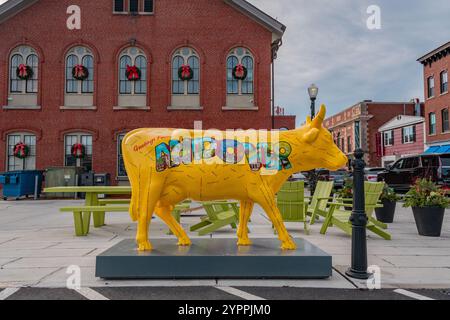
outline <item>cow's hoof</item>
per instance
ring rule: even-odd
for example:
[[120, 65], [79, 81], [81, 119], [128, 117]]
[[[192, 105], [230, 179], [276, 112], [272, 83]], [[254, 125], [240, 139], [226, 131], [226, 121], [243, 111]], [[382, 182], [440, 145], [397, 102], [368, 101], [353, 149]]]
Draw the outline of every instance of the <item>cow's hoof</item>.
[[149, 241], [144, 241], [146, 242], [142, 242], [138, 244], [138, 251], [150, 251], [152, 250], [152, 246]]
[[192, 244], [190, 239], [188, 238], [184, 239], [180, 239], [178, 243], [178, 246], [191, 246], [191, 244]]
[[292, 241], [287, 241], [289, 242], [284, 242], [281, 247], [282, 250], [295, 250], [297, 249], [297, 245]]
[[236, 244], [239, 246], [250, 246], [252, 245], [252, 241], [249, 239], [239, 239], [238, 243]]

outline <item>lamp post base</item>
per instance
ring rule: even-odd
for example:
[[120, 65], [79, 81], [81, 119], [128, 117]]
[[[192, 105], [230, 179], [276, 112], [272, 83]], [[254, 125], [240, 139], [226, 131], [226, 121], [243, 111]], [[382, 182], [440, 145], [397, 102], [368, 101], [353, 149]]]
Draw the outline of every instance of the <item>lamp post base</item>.
[[365, 280], [369, 279], [372, 275], [372, 274], [367, 272], [354, 270], [351, 268], [350, 268], [344, 273], [348, 276], [352, 278], [363, 280]]

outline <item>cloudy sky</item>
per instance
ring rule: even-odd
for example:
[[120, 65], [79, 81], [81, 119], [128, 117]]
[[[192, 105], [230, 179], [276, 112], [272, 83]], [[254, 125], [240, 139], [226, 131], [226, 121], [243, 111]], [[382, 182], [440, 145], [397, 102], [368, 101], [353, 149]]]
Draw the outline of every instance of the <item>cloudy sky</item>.
[[[288, 27], [276, 64], [276, 103], [286, 108], [288, 112], [298, 116], [298, 123], [302, 122], [308, 113], [309, 99], [306, 88], [312, 83], [317, 84], [320, 90], [318, 102], [327, 104], [330, 114], [366, 99], [384, 101], [408, 101], [416, 97], [423, 99], [422, 67], [416, 61], [419, 57], [444, 43], [450, 41], [450, 2], [446, 0], [316, 0], [249, 0], [254, 4], [282, 22]], [[367, 29], [367, 10], [370, 5], [378, 5], [381, 10], [381, 30], [371, 30]]]
[[[311, 83], [317, 84], [320, 89], [318, 102], [327, 104], [330, 114], [335, 113], [344, 108], [366, 99], [385, 101], [408, 101], [416, 97], [423, 99], [422, 68], [416, 61], [420, 56], [450, 40], [450, 4], [448, 0], [316, 0], [248, 0], [283, 23], [288, 27], [276, 65], [276, 103], [286, 108], [288, 113], [298, 115], [298, 123], [303, 122], [308, 113], [309, 103], [307, 88]], [[369, 16], [366, 9], [371, 5], [378, 5], [381, 10], [381, 30], [369, 30], [366, 23]]]

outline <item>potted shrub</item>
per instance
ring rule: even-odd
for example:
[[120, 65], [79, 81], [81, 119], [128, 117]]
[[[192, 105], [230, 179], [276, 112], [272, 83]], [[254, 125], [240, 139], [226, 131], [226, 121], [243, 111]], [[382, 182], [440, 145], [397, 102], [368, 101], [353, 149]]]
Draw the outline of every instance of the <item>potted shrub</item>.
[[[344, 201], [345, 201], [345, 203], [351, 204], [353, 203], [349, 200], [352, 200], [353, 196], [353, 186], [352, 182], [347, 180], [343, 188], [335, 193], [335, 196], [336, 194], [338, 200], [341, 199]], [[352, 209], [351, 205], [350, 207], [345, 207], [345, 210], [351, 211]]]
[[377, 220], [384, 223], [393, 223], [397, 202], [400, 198], [395, 192], [391, 187], [390, 189], [386, 183], [380, 198], [383, 206], [382, 208], [376, 208], [375, 211]]
[[434, 237], [440, 237], [446, 207], [447, 209], [450, 203], [445, 191], [444, 191], [433, 182], [430, 180], [420, 178], [407, 194], [404, 207], [412, 207], [417, 228], [420, 235]]

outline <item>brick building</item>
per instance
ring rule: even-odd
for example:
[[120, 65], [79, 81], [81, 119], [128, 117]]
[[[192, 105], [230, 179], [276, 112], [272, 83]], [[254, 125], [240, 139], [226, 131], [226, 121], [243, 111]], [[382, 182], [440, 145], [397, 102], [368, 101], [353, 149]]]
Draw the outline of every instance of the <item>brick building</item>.
[[448, 71], [450, 67], [450, 41], [442, 46], [434, 50], [417, 60], [423, 65], [424, 74], [425, 102], [426, 134], [426, 144], [429, 149], [428, 153], [436, 152], [440, 153], [440, 150], [450, 149], [450, 120], [449, 115], [450, 101], [450, 97], [448, 89]]
[[425, 121], [423, 117], [419, 116], [399, 115], [379, 128], [382, 139], [382, 166], [385, 167], [388, 165], [392, 164], [402, 157], [417, 155], [423, 153], [425, 149]]
[[362, 148], [366, 153], [365, 159], [368, 166], [373, 167], [381, 166], [382, 150], [382, 143], [379, 128], [387, 122], [398, 115], [415, 115], [417, 107], [420, 111], [420, 104], [419, 106], [414, 102], [375, 102], [366, 100], [346, 109], [343, 111], [325, 120], [324, 124], [332, 133], [335, 141], [338, 146], [345, 154], [351, 158], [355, 149]]
[[[161, 127], [194, 128], [194, 121], [203, 121], [203, 129], [272, 128], [271, 98], [272, 84], [271, 66], [281, 45], [285, 26], [244, 0], [96, 0], [10, 0], [0, 7], [0, 170], [43, 169], [54, 166], [80, 166], [99, 172], [108, 172], [115, 181], [127, 180], [121, 159], [120, 142], [126, 132], [140, 127]], [[30, 155], [24, 160], [14, 157], [13, 150], [20, 141], [31, 147]], [[275, 120], [276, 126], [295, 128], [295, 117], [278, 116]], [[73, 146], [83, 145], [86, 155], [82, 160], [72, 156]]]

